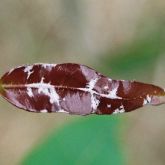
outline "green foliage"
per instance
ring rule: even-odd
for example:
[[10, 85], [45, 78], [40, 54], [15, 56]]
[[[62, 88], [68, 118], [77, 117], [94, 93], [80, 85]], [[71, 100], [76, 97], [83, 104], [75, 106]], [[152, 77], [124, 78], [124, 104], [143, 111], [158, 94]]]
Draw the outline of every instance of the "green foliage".
[[[153, 71], [156, 65], [155, 65], [158, 58], [164, 53], [161, 52], [164, 52], [164, 48], [163, 44], [165, 40], [163, 33], [161, 29], [155, 29], [157, 30], [152, 33], [154, 34], [149, 34], [143, 37], [138, 37], [133, 41], [130, 43], [128, 43], [121, 48], [112, 52], [108, 52], [107, 55], [102, 58], [101, 57], [102, 64], [103, 62], [102, 68], [103, 72], [107, 73], [107, 70], [109, 70], [108, 74], [112, 77], [118, 78], [121, 79], [121, 78], [126, 79], [135, 79], [133, 78], [140, 79], [145, 79], [147, 73], [147, 80], [152, 78], [153, 74]], [[109, 58], [109, 54], [111, 54], [112, 58]]]
[[81, 118], [81, 119], [68, 124], [63, 127], [56, 132], [55, 132], [42, 144], [33, 150], [25, 159], [22, 163], [24, 165], [43, 165], [47, 164], [52, 165], [50, 164], [66, 165], [64, 164], [71, 165], [101, 165], [114, 164], [119, 165], [117, 164], [123, 165], [123, 159], [121, 147], [119, 141], [118, 127], [119, 121], [118, 117], [113, 118], [109, 116], [99, 116], [93, 115], [93, 116]]

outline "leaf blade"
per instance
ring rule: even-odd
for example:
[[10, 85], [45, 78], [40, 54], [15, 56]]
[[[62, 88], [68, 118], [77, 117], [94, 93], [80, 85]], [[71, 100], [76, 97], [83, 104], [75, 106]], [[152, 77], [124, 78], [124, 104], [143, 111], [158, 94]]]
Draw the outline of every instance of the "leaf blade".
[[37, 64], [18, 67], [8, 72], [2, 76], [1, 81], [1, 95], [11, 103], [19, 108], [24, 109], [31, 112], [64, 112], [72, 114], [84, 115], [93, 114], [113, 114], [132, 111], [147, 104], [159, 105], [158, 104], [164, 103], [164, 99], [159, 99], [165, 96], [165, 90], [155, 85], [140, 83], [141, 82], [118, 80], [113, 80], [105, 76], [86, 66], [77, 64], [69, 63], [65, 63], [63, 64]]

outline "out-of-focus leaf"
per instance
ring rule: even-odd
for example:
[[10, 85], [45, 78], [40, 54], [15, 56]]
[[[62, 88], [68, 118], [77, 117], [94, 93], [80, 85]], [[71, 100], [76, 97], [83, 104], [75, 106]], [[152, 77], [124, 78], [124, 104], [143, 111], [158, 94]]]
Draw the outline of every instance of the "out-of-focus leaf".
[[95, 114], [114, 114], [124, 112], [128, 112], [143, 106], [147, 104], [158, 105], [165, 102], [162, 99], [165, 94], [164, 89], [153, 85], [132, 81], [117, 80], [113, 80], [105, 76], [86, 66], [77, 64], [69, 63], [63, 64], [37, 64], [26, 66], [22, 66], [18, 68], [13, 69], [5, 74], [1, 79], [1, 95], [11, 103], [16, 106], [31, 112], [64, 112], [72, 114], [84, 115]]
[[118, 127], [119, 117], [114, 118], [110, 118], [107, 116], [103, 116], [99, 118], [98, 116], [91, 116], [82, 119], [78, 121], [75, 121], [67, 125], [60, 129], [49, 137], [44, 143], [36, 148], [23, 160], [22, 165], [34, 165], [38, 164], [41, 165], [50, 164], [55, 165], [53, 164], [64, 165], [104, 165], [111, 164], [122, 165], [124, 164], [123, 151], [120, 147], [121, 143], [119, 143], [120, 136], [118, 133]]
[[[131, 43], [127, 43], [121, 47], [116, 49], [112, 52], [108, 52], [105, 56], [101, 58], [102, 64], [100, 69], [104, 72], [108, 73], [107, 72], [108, 69], [112, 77], [121, 77], [121, 76], [125, 78], [134, 79], [140, 78], [144, 75], [143, 79], [147, 78], [146, 79], [146, 80], [150, 79], [153, 75], [154, 68], [158, 58], [162, 55], [165, 50], [164, 47], [165, 37], [164, 33], [164, 29], [160, 28], [159, 28], [154, 31], [153, 32], [146, 35], [145, 33], [143, 37], [140, 36], [142, 35], [137, 34], [137, 38], [131, 41]], [[111, 54], [111, 56], [108, 55]]]

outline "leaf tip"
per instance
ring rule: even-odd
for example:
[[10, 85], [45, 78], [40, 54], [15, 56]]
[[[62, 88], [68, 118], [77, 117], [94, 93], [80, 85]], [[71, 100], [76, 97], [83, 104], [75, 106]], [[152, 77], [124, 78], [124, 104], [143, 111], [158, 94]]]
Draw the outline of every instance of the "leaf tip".
[[165, 95], [161, 96], [153, 96], [151, 100], [151, 104], [154, 105], [158, 105], [165, 104]]

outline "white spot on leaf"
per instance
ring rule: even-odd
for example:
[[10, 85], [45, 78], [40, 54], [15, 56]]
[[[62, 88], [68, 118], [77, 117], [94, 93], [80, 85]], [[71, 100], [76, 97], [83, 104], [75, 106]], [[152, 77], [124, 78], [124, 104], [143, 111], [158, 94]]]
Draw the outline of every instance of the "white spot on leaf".
[[94, 78], [96, 79], [93, 79], [88, 83], [86, 87], [90, 90], [92, 90], [95, 86], [96, 82], [97, 84], [98, 78]]
[[56, 66], [56, 64], [41, 64], [43, 67], [49, 71], [51, 71], [52, 68]]
[[70, 113], [62, 109], [61, 109], [56, 112], [65, 113]]
[[27, 94], [30, 96], [28, 97], [33, 97], [34, 96], [31, 88], [29, 86], [27, 89]]
[[44, 109], [39, 111], [42, 113], [47, 113], [49, 111], [46, 109]]
[[148, 95], [147, 94], [146, 99], [144, 99], [143, 105], [146, 105], [151, 103], [152, 98]]
[[111, 98], [118, 99], [116, 98], [120, 99], [122, 98], [117, 96], [117, 92], [119, 87], [119, 84], [111, 90], [107, 96], [109, 98]]
[[120, 107], [113, 112], [113, 114], [124, 113], [125, 111], [124, 106], [122, 104]]
[[146, 99], [144, 99], [143, 105], [146, 105], [148, 103]]
[[107, 104], [107, 108], [111, 108], [111, 104]]
[[106, 90], [110, 87], [107, 86], [102, 87]]
[[100, 102], [96, 97], [95, 95], [94, 97], [95, 90], [94, 92], [93, 87], [94, 89], [96, 82], [97, 84], [98, 78], [94, 78], [96, 79], [93, 79], [87, 84], [86, 89], [89, 93], [90, 91], [91, 97], [91, 106], [93, 110], [96, 110]]
[[100, 102], [96, 97], [96, 95], [95, 97], [93, 93], [91, 96], [91, 108], [92, 106], [93, 110], [96, 110]]
[[30, 76], [34, 71], [30, 71], [33, 69], [33, 66], [26, 66], [24, 70], [25, 73], [27, 73], [27, 80]]
[[43, 78], [42, 81], [39, 83], [35, 83], [26, 85], [27, 88], [37, 88], [38, 90], [39, 95], [41, 93], [42, 93], [47, 96], [49, 96], [50, 100], [50, 103], [57, 103], [58, 106], [60, 106], [59, 101], [60, 97], [59, 99], [59, 96], [56, 91], [55, 87], [49, 84], [43, 83]]

